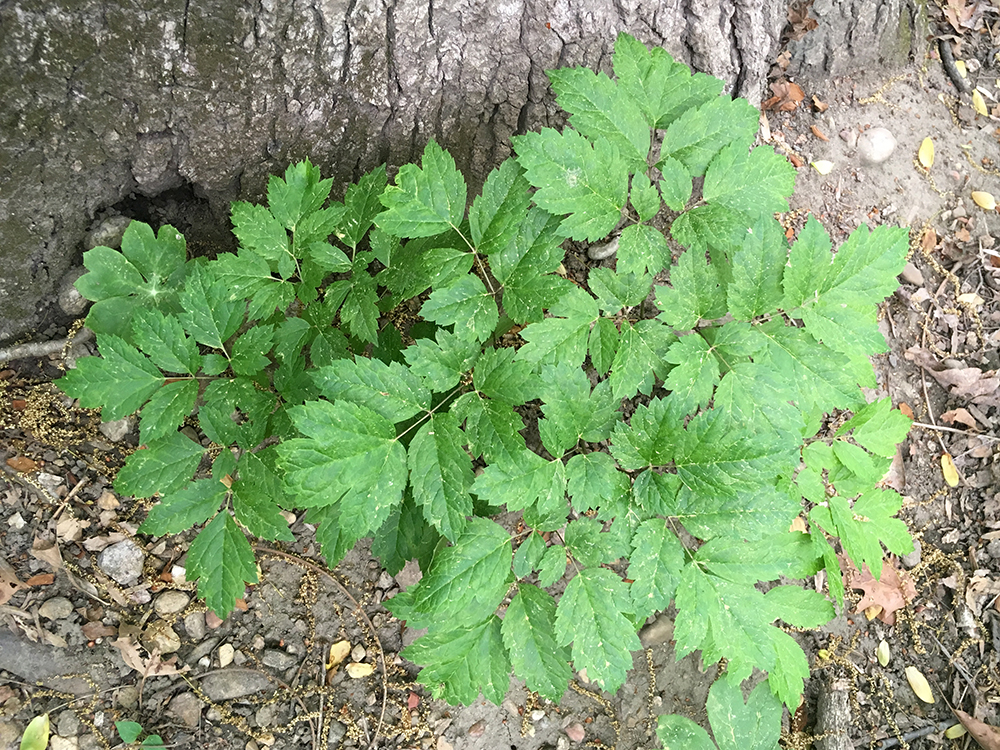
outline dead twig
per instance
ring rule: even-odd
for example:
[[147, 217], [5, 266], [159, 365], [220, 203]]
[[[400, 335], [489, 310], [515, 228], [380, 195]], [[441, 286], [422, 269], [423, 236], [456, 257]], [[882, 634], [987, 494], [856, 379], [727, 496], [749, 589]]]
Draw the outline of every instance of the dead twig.
[[93, 332], [87, 328], [82, 328], [75, 336], [44, 342], [33, 342], [0, 349], [0, 362], [7, 362], [20, 359], [44, 357], [64, 350], [68, 345], [85, 342], [94, 337]]

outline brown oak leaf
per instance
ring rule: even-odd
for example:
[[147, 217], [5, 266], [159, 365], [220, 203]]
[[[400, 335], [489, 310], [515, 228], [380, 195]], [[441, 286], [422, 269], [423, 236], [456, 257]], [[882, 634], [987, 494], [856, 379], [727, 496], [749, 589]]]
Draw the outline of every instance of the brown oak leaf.
[[916, 596], [916, 587], [908, 572], [897, 569], [894, 556], [883, 563], [880, 579], [876, 580], [866, 564], [860, 572], [847, 555], [838, 555], [844, 575], [844, 583], [847, 588], [862, 590], [865, 594], [858, 603], [855, 614], [859, 614], [873, 606], [882, 607], [877, 618], [890, 625], [895, 623], [895, 612], [902, 608]]

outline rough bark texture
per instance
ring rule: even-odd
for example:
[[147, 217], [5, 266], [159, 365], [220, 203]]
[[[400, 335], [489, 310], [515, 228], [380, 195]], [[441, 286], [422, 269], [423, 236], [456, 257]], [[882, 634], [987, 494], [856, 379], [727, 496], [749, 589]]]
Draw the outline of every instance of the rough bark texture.
[[0, 342], [36, 326], [61, 277], [79, 261], [87, 231], [114, 214], [176, 225], [198, 250], [227, 247], [227, 206], [232, 199], [260, 199], [268, 175], [305, 156], [336, 178], [336, 191], [382, 161], [393, 167], [414, 159], [431, 136], [451, 150], [474, 190], [492, 167], [509, 154], [509, 135], [561, 122], [543, 71], [557, 66], [580, 65], [608, 69], [615, 35], [625, 30], [650, 45], [660, 45], [696, 68], [727, 80], [731, 92], [759, 101], [786, 15], [787, 0], [425, 0], [133, 0], [126, 4], [83, 0], [0, 0]]

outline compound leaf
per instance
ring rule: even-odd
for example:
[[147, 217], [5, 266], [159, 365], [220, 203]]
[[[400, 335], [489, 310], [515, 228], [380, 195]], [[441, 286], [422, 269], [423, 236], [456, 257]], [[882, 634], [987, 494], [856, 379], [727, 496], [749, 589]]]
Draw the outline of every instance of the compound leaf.
[[569, 648], [557, 644], [555, 634], [556, 605], [549, 594], [534, 586], [522, 583], [507, 609], [501, 629], [504, 643], [510, 654], [512, 665], [516, 674], [524, 679], [529, 689], [555, 702], [559, 701], [567, 689], [572, 674], [569, 664]]
[[623, 322], [617, 349], [611, 368], [610, 382], [614, 399], [630, 398], [638, 392], [646, 395], [650, 394], [656, 378], [665, 378], [670, 370], [668, 352], [679, 341], [669, 327], [657, 320], [641, 320], [634, 324]]
[[204, 522], [216, 514], [226, 495], [227, 487], [215, 478], [195, 480], [184, 488], [164, 495], [150, 510], [146, 519], [139, 527], [139, 532], [155, 536], [180, 533]]
[[863, 407], [849, 420], [838, 429], [835, 436], [839, 436], [853, 430], [852, 437], [860, 445], [878, 456], [890, 458], [895, 455], [898, 444], [904, 440], [913, 421], [898, 410], [892, 410], [891, 398], [885, 397]]
[[235, 374], [250, 377], [256, 376], [271, 364], [271, 360], [267, 357], [267, 353], [271, 350], [274, 327], [267, 325], [255, 325], [236, 339], [233, 345], [230, 364]]
[[271, 176], [267, 187], [268, 206], [274, 217], [290, 230], [295, 230], [299, 221], [305, 216], [319, 210], [329, 195], [333, 179], [321, 180], [319, 169], [313, 166], [308, 159], [288, 166], [283, 180], [275, 175]]
[[79, 400], [81, 405], [87, 408], [103, 408], [103, 418], [108, 421], [122, 419], [135, 411], [163, 385], [165, 378], [158, 368], [141, 353], [116, 335], [104, 334], [98, 338], [98, 348], [102, 357], [87, 357], [79, 359], [76, 367], [61, 378], [59, 382], [60, 386], [68, 395]]
[[403, 355], [409, 366], [410, 371], [425, 381], [428, 387], [435, 392], [444, 392], [454, 387], [465, 373], [472, 369], [478, 359], [481, 349], [477, 342], [462, 338], [451, 332], [439, 329], [435, 335], [435, 339], [420, 339], [404, 350]]
[[414, 500], [422, 509], [427, 521], [452, 542], [459, 538], [466, 524], [466, 516], [472, 515], [473, 505], [469, 491], [473, 481], [471, 460], [462, 448], [465, 440], [456, 417], [448, 412], [435, 414], [417, 429], [408, 449], [407, 461]]
[[564, 524], [568, 508], [565, 501], [566, 473], [561, 461], [547, 461], [537, 454], [525, 449], [510, 459], [504, 458], [488, 466], [475, 480], [471, 492], [494, 505], [505, 504], [510, 511], [528, 508], [525, 513], [525, 523], [533, 528], [545, 531], [557, 529]]
[[647, 270], [654, 275], [670, 264], [671, 257], [669, 248], [663, 234], [654, 228], [644, 224], [632, 224], [624, 229], [620, 235], [617, 253], [617, 272], [623, 274], [635, 273], [638, 277], [644, 275]]
[[221, 512], [202, 530], [191, 544], [187, 556], [187, 569], [191, 578], [198, 577], [198, 594], [213, 612], [224, 620], [235, 606], [235, 600], [244, 596], [245, 584], [253, 584], [258, 582], [256, 562], [252, 548], [242, 531], [227, 512]]
[[244, 318], [245, 303], [241, 300], [231, 300], [228, 290], [222, 281], [212, 279], [210, 275], [197, 266], [188, 275], [184, 289], [180, 292], [180, 301], [184, 309], [177, 315], [185, 329], [200, 343], [218, 349], [224, 349], [224, 342], [236, 332]]
[[470, 392], [462, 395], [452, 404], [451, 411], [460, 422], [465, 421], [465, 437], [468, 442], [469, 451], [474, 457], [483, 456], [488, 464], [493, 464], [502, 459], [511, 459], [525, 449], [525, 440], [518, 432], [524, 428], [524, 423], [520, 415], [516, 413], [511, 405], [498, 400], [481, 398], [477, 393]]
[[784, 156], [777, 155], [772, 148], [763, 146], [748, 150], [745, 144], [739, 142], [728, 145], [717, 154], [708, 167], [705, 177], [703, 196], [705, 201], [722, 205], [733, 210], [752, 216], [770, 215], [788, 210], [787, 196], [791, 195], [794, 189], [796, 169]]
[[783, 296], [781, 281], [787, 257], [787, 244], [779, 223], [771, 216], [761, 216], [748, 230], [742, 246], [735, 254], [733, 261], [733, 280], [728, 286], [728, 307], [734, 318], [749, 321], [759, 315], [774, 311], [780, 303]]
[[457, 169], [453, 158], [432, 139], [425, 148], [420, 167], [414, 164], [402, 165], [396, 177], [396, 184], [386, 187], [380, 198], [382, 205], [388, 209], [377, 216], [377, 224], [382, 230], [399, 237], [426, 237], [438, 234], [457, 227], [462, 223], [466, 206], [466, 185], [463, 177]]
[[521, 169], [513, 159], [507, 159], [489, 174], [483, 186], [482, 194], [475, 199], [469, 213], [469, 224], [473, 242], [478, 252], [488, 255], [508, 247], [518, 235], [530, 204], [529, 185]]
[[233, 485], [233, 509], [237, 520], [256, 536], [268, 540], [292, 541], [294, 538], [285, 519], [281, 514], [279, 504], [284, 498], [280, 478], [255, 453], [244, 453], [240, 458], [238, 468], [240, 477]]
[[344, 197], [345, 211], [340, 228], [336, 235], [346, 246], [353, 249], [357, 247], [382, 209], [380, 198], [387, 184], [387, 174], [384, 163], [364, 175], [359, 181], [348, 188]]
[[740, 686], [731, 679], [717, 679], [710, 689], [706, 707], [713, 733], [720, 750], [777, 750], [781, 729], [782, 706], [764, 683], [759, 684], [750, 694], [745, 704]]
[[684, 551], [675, 533], [670, 530], [662, 518], [652, 518], [641, 523], [632, 540], [632, 546], [635, 552], [629, 564], [628, 575], [633, 581], [630, 590], [634, 614], [643, 618], [657, 611], [666, 609], [673, 598], [684, 566]]
[[618, 416], [619, 401], [612, 395], [610, 383], [605, 380], [592, 389], [590, 381], [581, 368], [562, 363], [557, 366], [545, 365], [542, 369], [540, 395], [544, 403], [543, 409], [544, 417], [538, 424], [542, 441], [548, 451], [554, 456], [561, 456], [581, 440], [588, 442], [599, 442], [609, 436]]
[[339, 359], [313, 372], [311, 378], [322, 394], [332, 401], [345, 400], [366, 406], [393, 423], [398, 423], [429, 409], [431, 405], [431, 396], [429, 391], [412, 371], [397, 362], [386, 364], [375, 358], [358, 357], [354, 359]]
[[485, 341], [493, 332], [499, 321], [499, 313], [496, 302], [481, 280], [473, 275], [464, 275], [458, 282], [447, 287], [434, 290], [421, 308], [421, 314], [425, 319], [433, 321], [440, 325], [453, 325], [455, 333], [461, 338]]
[[522, 330], [521, 335], [528, 343], [518, 350], [517, 358], [535, 364], [546, 362], [559, 362], [578, 366], [582, 364], [586, 356], [587, 343], [591, 325], [599, 316], [597, 302], [579, 287], [571, 287], [550, 310], [552, 316], [531, 324]]
[[745, 99], [732, 100], [724, 97], [717, 97], [698, 107], [687, 110], [673, 121], [666, 129], [661, 147], [661, 159], [670, 156], [684, 164], [692, 176], [702, 176], [709, 164], [723, 148], [732, 142], [740, 143], [748, 148], [758, 126], [759, 114]]
[[691, 330], [700, 319], [714, 319], [722, 316], [726, 309], [725, 289], [721, 285], [715, 265], [707, 262], [703, 251], [691, 249], [681, 254], [670, 273], [670, 286], [656, 286], [656, 303], [661, 311], [658, 318], [677, 331]]
[[129, 456], [124, 467], [119, 472], [115, 481], [115, 488], [121, 493], [138, 497], [150, 497], [157, 493], [164, 494], [180, 489], [190, 482], [204, 452], [203, 447], [180, 432], [174, 432], [151, 443], [144, 449], [138, 450]]
[[201, 359], [196, 342], [185, 334], [179, 321], [172, 315], [165, 315], [156, 308], [138, 308], [133, 315], [133, 337], [136, 345], [161, 369], [168, 372], [181, 373], [192, 375], [199, 370]]
[[675, 339], [663, 356], [667, 362], [676, 365], [667, 376], [663, 386], [672, 392], [670, 398], [675, 402], [679, 412], [690, 413], [709, 403], [719, 379], [719, 362], [712, 352], [712, 346], [701, 336], [694, 333]]
[[168, 383], [158, 390], [142, 410], [140, 422], [140, 443], [148, 444], [175, 431], [194, 408], [198, 393], [198, 383], [194, 380], [181, 380]]

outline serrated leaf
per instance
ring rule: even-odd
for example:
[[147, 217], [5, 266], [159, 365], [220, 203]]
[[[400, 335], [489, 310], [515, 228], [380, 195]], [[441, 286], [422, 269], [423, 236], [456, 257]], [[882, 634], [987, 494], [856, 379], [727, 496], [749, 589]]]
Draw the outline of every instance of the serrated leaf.
[[383, 567], [392, 575], [398, 574], [409, 560], [417, 559], [422, 571], [429, 568], [436, 547], [441, 538], [437, 531], [426, 522], [420, 509], [414, 503], [411, 493], [407, 492], [401, 505], [392, 512], [386, 521], [372, 537], [372, 553], [379, 557]]
[[750, 694], [745, 704], [740, 686], [730, 679], [717, 679], [710, 689], [706, 707], [713, 733], [720, 750], [778, 750], [781, 732], [782, 706], [764, 683], [759, 684]]
[[240, 458], [238, 469], [240, 478], [233, 484], [233, 509], [236, 519], [254, 535], [263, 539], [289, 541], [294, 539], [287, 521], [281, 514], [279, 504], [284, 498], [280, 479], [256, 454], [244, 453]]
[[366, 406], [393, 423], [399, 423], [431, 408], [431, 394], [411, 370], [394, 361], [388, 365], [377, 359], [358, 357], [354, 359], [340, 359], [311, 373], [312, 380], [326, 398], [332, 401], [345, 400]]
[[576, 240], [598, 240], [608, 235], [615, 228], [627, 201], [629, 166], [617, 148], [603, 137], [592, 143], [570, 128], [561, 133], [549, 128], [543, 128], [540, 133], [531, 132], [512, 138], [518, 161], [525, 170], [527, 179], [536, 189], [533, 198], [536, 204], [550, 213], [568, 215], [560, 225], [560, 232]]
[[183, 380], [168, 383], [157, 391], [143, 409], [140, 421], [140, 443], [148, 444], [177, 430], [184, 420], [194, 409], [198, 394], [198, 383], [194, 380]]
[[540, 533], [532, 531], [515, 552], [513, 562], [513, 572], [519, 579], [527, 576], [538, 567], [547, 547]]
[[559, 266], [564, 254], [561, 245], [563, 238], [559, 231], [560, 218], [534, 206], [520, 225], [513, 241], [491, 255], [490, 260], [491, 270], [503, 286], [503, 304], [507, 315], [517, 323], [530, 322], [543, 319], [543, 311], [558, 301], [570, 283], [553, 273]]
[[794, 627], [809, 629], [816, 628], [826, 624], [835, 617], [835, 612], [832, 605], [826, 597], [819, 592], [802, 588], [794, 585], [780, 585], [769, 590], [765, 595], [765, 599], [773, 615]]
[[647, 404], [638, 406], [632, 416], [628, 426], [622, 423], [616, 424], [611, 440], [611, 452], [622, 468], [630, 471], [655, 466], [660, 466], [670, 463], [673, 459], [677, 442], [681, 439], [681, 431], [685, 415], [672, 399], [653, 399]]
[[525, 439], [518, 433], [525, 428], [521, 417], [509, 403], [481, 398], [478, 394], [470, 392], [459, 397], [452, 405], [451, 412], [460, 421], [466, 421], [465, 435], [470, 453], [475, 457], [483, 456], [487, 463], [491, 464], [503, 459], [511, 459], [525, 449]]
[[525, 523], [533, 528], [544, 531], [557, 529], [564, 524], [568, 508], [565, 499], [566, 475], [564, 466], [560, 460], [547, 461], [537, 454], [525, 449], [520, 454], [510, 458], [504, 457], [487, 467], [475, 480], [472, 490], [481, 500], [485, 499], [493, 505], [505, 504], [509, 510], [525, 510]]
[[768, 633], [776, 659], [774, 667], [769, 674], [767, 682], [773, 694], [792, 711], [797, 709], [801, 701], [804, 683], [811, 675], [809, 662], [798, 643], [787, 633], [776, 628], [770, 628]]
[[770, 216], [762, 216], [749, 228], [744, 242], [733, 258], [733, 279], [727, 288], [728, 307], [734, 318], [749, 321], [758, 316], [775, 311], [783, 297], [781, 281], [788, 254], [787, 243], [779, 223]]
[[103, 408], [103, 418], [108, 421], [122, 419], [138, 409], [163, 385], [165, 379], [161, 372], [142, 354], [117, 336], [106, 334], [98, 338], [98, 348], [102, 356], [80, 358], [76, 367], [59, 380], [60, 387], [73, 398], [79, 399], [81, 406], [88, 408]]
[[606, 563], [614, 562], [617, 558], [610, 544], [611, 535], [602, 533], [603, 524], [596, 520], [585, 516], [574, 520], [567, 524], [564, 534], [565, 547], [576, 561], [588, 566], [596, 566]]
[[167, 372], [190, 374], [197, 373], [201, 363], [201, 359], [196, 342], [185, 334], [181, 325], [174, 315], [166, 315], [154, 308], [140, 308], [133, 314], [133, 337], [136, 345], [145, 352], [158, 367]]
[[656, 378], [666, 378], [670, 372], [668, 352], [679, 341], [669, 327], [657, 320], [641, 320], [634, 324], [623, 322], [617, 349], [611, 368], [610, 381], [614, 399], [630, 398], [638, 392], [646, 395], [650, 394]]
[[735, 142], [748, 147], [757, 129], [759, 114], [746, 100], [717, 97], [696, 108], [687, 110], [673, 121], [666, 129], [660, 151], [661, 160], [669, 155], [684, 164], [692, 176], [704, 175], [709, 164], [724, 147]]
[[625, 682], [628, 670], [632, 667], [631, 651], [638, 650], [641, 646], [633, 625], [622, 613], [632, 611], [628, 588], [616, 574], [606, 568], [585, 568], [570, 581], [558, 605], [556, 616], [556, 641], [562, 645], [572, 643], [573, 664], [576, 670], [586, 669], [590, 681], [613, 693]]
[[838, 429], [834, 436], [839, 436], [853, 430], [852, 437], [858, 444], [877, 455], [889, 458], [895, 456], [898, 444], [905, 439], [913, 421], [898, 410], [893, 410], [890, 398], [886, 397], [867, 405], [855, 413], [855, 415]]
[[661, 232], [645, 224], [634, 224], [625, 228], [620, 235], [617, 256], [617, 272], [623, 274], [633, 273], [641, 277], [648, 271], [652, 274], [658, 273], [670, 264], [670, 251], [665, 238]]
[[289, 244], [289, 236], [285, 227], [266, 207], [242, 201], [237, 201], [232, 204], [230, 217], [233, 225], [233, 231], [242, 247], [255, 253], [267, 261], [272, 271], [278, 270], [279, 263], [287, 263], [287, 259], [292, 259]]
[[659, 130], [665, 128], [682, 113], [714, 99], [722, 92], [723, 81], [703, 73], [692, 74], [686, 65], [674, 61], [668, 52], [662, 48], [647, 50], [643, 44], [627, 34], [620, 33], [615, 44], [613, 61], [614, 71], [622, 88], [629, 92], [645, 113], [648, 123]]
[[702, 544], [694, 557], [708, 572], [735, 583], [755, 584], [759, 581], [772, 581], [781, 578], [807, 578], [819, 570], [820, 566], [815, 547], [811, 539], [803, 533], [771, 530], [767, 535], [753, 540], [741, 540], [737, 542], [722, 536]]
[[718, 750], [705, 730], [689, 718], [675, 714], [660, 715], [657, 724], [657, 736], [665, 750]]
[[244, 319], [244, 302], [237, 300], [230, 300], [228, 291], [220, 281], [211, 279], [208, 273], [197, 267], [188, 274], [184, 288], [180, 294], [180, 301], [184, 309], [177, 315], [185, 330], [199, 342], [215, 349], [224, 349], [224, 344], [236, 331]]
[[634, 613], [641, 618], [667, 608], [675, 593], [684, 564], [684, 551], [675, 533], [669, 529], [662, 518], [652, 518], [640, 524], [631, 542], [634, 552], [628, 568], [628, 577], [633, 580], [630, 590]]
[[[890, 465], [889, 459], [873, 456], [858, 446], [846, 442], [842, 440], [836, 440], [832, 446], [835, 457], [843, 467], [853, 474], [858, 480], [866, 486], [872, 486], [878, 483], [887, 472]], [[841, 471], [831, 472], [830, 480], [840, 485]]]
[[518, 590], [507, 609], [501, 629], [504, 643], [510, 654], [512, 666], [516, 674], [524, 679], [529, 689], [555, 702], [559, 702], [567, 688], [572, 672], [569, 666], [569, 649], [556, 643], [555, 632], [556, 605], [550, 595], [534, 586], [520, 583]]
[[346, 210], [337, 237], [348, 247], [355, 248], [359, 245], [375, 219], [382, 209], [380, 198], [387, 183], [387, 174], [384, 163], [364, 175], [361, 179], [347, 189], [344, 201]]
[[466, 184], [460, 172], [456, 169], [454, 159], [432, 139], [425, 148], [420, 167], [414, 164], [403, 165], [397, 174], [395, 184], [386, 187], [380, 198], [381, 203], [387, 210], [378, 215], [377, 223], [382, 230], [399, 237], [425, 237], [435, 235], [460, 225], [465, 215], [466, 201]]
[[672, 211], [682, 211], [690, 199], [692, 191], [692, 179], [686, 166], [674, 158], [667, 156], [659, 161], [658, 168], [662, 174], [659, 183], [659, 189], [664, 201]]
[[437, 413], [417, 428], [407, 451], [407, 463], [414, 500], [422, 509], [427, 521], [452, 542], [459, 538], [466, 524], [466, 516], [472, 515], [473, 505], [469, 493], [473, 480], [471, 460], [461, 447], [465, 440], [455, 416], [449, 413]]
[[592, 140], [602, 137], [615, 146], [624, 157], [631, 161], [644, 165], [650, 146], [650, 128], [639, 105], [625, 89], [620, 88], [603, 72], [594, 72], [584, 67], [554, 69], [547, 72], [559, 106], [570, 113], [570, 123], [578, 131]]
[[547, 587], [552, 585], [563, 577], [566, 571], [568, 560], [565, 548], [560, 545], [555, 545], [547, 548], [543, 555], [538, 567], [538, 582], [541, 587]]
[[589, 334], [588, 343], [588, 352], [592, 364], [597, 371], [599, 375], [605, 375], [611, 367], [618, 348], [619, 338], [619, 331], [612, 319], [601, 317], [595, 323]]
[[412, 372], [425, 381], [430, 389], [435, 392], [444, 392], [454, 387], [463, 375], [474, 367], [481, 349], [477, 342], [461, 338], [454, 333], [439, 329], [435, 335], [435, 339], [420, 339], [404, 350], [403, 354]]
[[539, 393], [544, 403], [543, 410], [544, 417], [538, 424], [541, 439], [547, 450], [554, 456], [560, 456], [581, 441], [598, 442], [609, 437], [614, 425], [618, 420], [619, 398], [612, 395], [610, 382], [604, 380], [592, 389], [590, 380], [580, 368], [565, 364], [555, 366], [543, 365]]
[[599, 316], [597, 303], [589, 294], [575, 286], [570, 288], [550, 310], [552, 316], [524, 328], [520, 334], [528, 342], [518, 350], [517, 358], [536, 365], [543, 362], [582, 365], [586, 355], [587, 342], [591, 325]]
[[355, 263], [355, 270], [350, 283], [350, 289], [340, 310], [341, 319], [346, 325], [351, 334], [364, 342], [373, 343], [377, 342], [379, 312], [377, 306], [378, 298], [374, 280], [361, 266], [367, 265], [364, 259]]
[[204, 448], [181, 433], [174, 432], [149, 444], [145, 449], [139, 450], [129, 456], [124, 467], [120, 470], [115, 480], [115, 488], [121, 493], [138, 497], [152, 497], [155, 493], [165, 494], [184, 487], [191, 479], [204, 452]]
[[791, 247], [786, 268], [782, 280], [784, 295], [782, 308], [787, 310], [798, 307], [810, 299], [818, 292], [828, 272], [832, 259], [830, 238], [820, 222], [811, 214]]
[[446, 622], [455, 626], [476, 623], [492, 614], [506, 593], [511, 572], [512, 554], [510, 535], [505, 529], [489, 519], [472, 516], [454, 545], [437, 551], [432, 565], [419, 582], [386, 603], [387, 608], [398, 618], [406, 620], [411, 628], [429, 627]]
[[673, 341], [663, 356], [666, 362], [675, 365], [666, 376], [664, 387], [669, 390], [678, 410], [683, 413], [691, 413], [710, 402], [720, 376], [719, 365], [710, 345], [703, 337], [697, 334], [689, 334]]
[[367, 407], [345, 401], [335, 404], [325, 401], [312, 401], [288, 410], [293, 423], [306, 437], [287, 440], [278, 446], [279, 466], [284, 472], [286, 489], [299, 507], [314, 507], [339, 503], [341, 532], [356, 539], [378, 528], [400, 502], [407, 480], [405, 449], [397, 440], [393, 424]]
[[224, 620], [235, 606], [235, 599], [244, 597], [245, 584], [253, 584], [258, 582], [256, 563], [252, 549], [244, 534], [227, 512], [221, 512], [200, 532], [189, 547], [187, 558], [188, 578], [198, 578], [198, 594], [215, 614]]
[[883, 556], [881, 544], [900, 556], [913, 551], [913, 542], [905, 523], [894, 517], [902, 505], [902, 499], [895, 491], [873, 488], [861, 495], [851, 508], [846, 499], [836, 496], [829, 498], [829, 508], [816, 507], [810, 514], [828, 532], [839, 536], [844, 549], [859, 568], [866, 563], [877, 580], [881, 573]]
[[713, 159], [706, 172], [703, 193], [704, 200], [710, 203], [716, 203], [753, 217], [788, 211], [787, 197], [794, 191], [796, 169], [784, 156], [776, 154], [770, 146], [761, 146], [749, 151], [744, 143], [733, 143], [722, 149]]
[[507, 349], [489, 349], [478, 360], [475, 367], [473, 384], [477, 390], [485, 395], [512, 405], [521, 405], [534, 398], [538, 386], [536, 377], [531, 366], [520, 360], [514, 361], [515, 350]]
[[270, 176], [267, 190], [268, 206], [274, 217], [290, 230], [295, 230], [299, 222], [304, 216], [318, 210], [327, 199], [332, 185], [332, 179], [320, 180], [320, 170], [306, 159], [302, 161], [288, 166], [283, 180], [275, 175]]
[[[659, 211], [661, 203], [660, 194], [656, 185], [652, 183], [645, 173], [640, 172], [632, 176], [629, 200], [638, 214], [641, 221], [647, 221], [653, 218]], [[668, 187], [677, 188], [672, 182]]]
[[573, 506], [580, 514], [592, 509], [601, 509], [597, 517], [603, 520], [611, 520], [614, 511], [629, 495], [629, 480], [627, 475], [619, 470], [613, 458], [606, 453], [592, 452], [573, 455], [566, 464], [567, 488]]
[[421, 308], [420, 315], [441, 325], [453, 325], [455, 333], [462, 338], [484, 341], [491, 335], [499, 320], [499, 313], [495, 299], [478, 277], [471, 275], [467, 275], [451, 286], [433, 291]]
[[501, 624], [498, 617], [492, 615], [484, 621], [468, 627], [433, 632], [420, 638], [401, 652], [402, 656], [418, 664], [426, 664], [419, 674], [418, 680], [428, 687], [433, 697], [453, 704], [473, 705], [481, 694], [496, 705], [501, 703], [509, 688], [511, 664], [501, 636]]
[[524, 177], [521, 169], [513, 159], [507, 159], [489, 174], [483, 186], [482, 194], [475, 199], [469, 213], [469, 224], [473, 242], [478, 252], [489, 255], [508, 246], [517, 236], [530, 204], [529, 183]]
[[216, 514], [228, 490], [217, 478], [195, 480], [182, 489], [162, 495], [159, 502], [151, 508], [146, 520], [139, 527], [139, 532], [155, 536], [180, 533], [203, 523]]
[[272, 346], [273, 326], [265, 325], [255, 325], [235, 340], [232, 349], [231, 366], [235, 374], [251, 377], [256, 376], [271, 364], [271, 360], [266, 356]]
[[652, 279], [650, 274], [618, 273], [607, 268], [592, 268], [588, 275], [588, 285], [593, 293], [598, 297], [598, 306], [607, 313], [616, 313], [625, 307], [638, 306], [647, 298], [651, 287]]
[[144, 280], [138, 269], [120, 252], [109, 247], [98, 246], [84, 253], [83, 262], [88, 271], [75, 282], [75, 286], [82, 296], [89, 300], [96, 302], [102, 300], [128, 296], [144, 285]]
[[661, 311], [658, 317], [678, 332], [692, 329], [700, 319], [713, 319], [721, 316], [726, 310], [725, 290], [721, 285], [715, 266], [706, 261], [703, 251], [689, 250], [681, 254], [670, 273], [670, 286], [656, 286], [656, 303]]
[[[340, 504], [309, 509], [305, 517], [306, 522], [316, 526], [316, 538], [328, 567], [332, 568], [338, 564], [344, 556], [356, 543], [360, 537], [343, 528], [341, 521], [344, 515]], [[357, 524], [345, 524], [353, 527]]]

